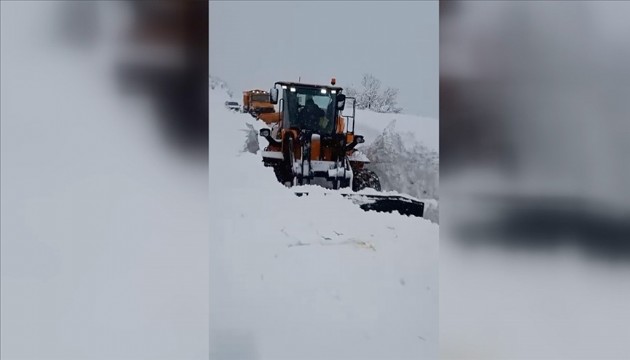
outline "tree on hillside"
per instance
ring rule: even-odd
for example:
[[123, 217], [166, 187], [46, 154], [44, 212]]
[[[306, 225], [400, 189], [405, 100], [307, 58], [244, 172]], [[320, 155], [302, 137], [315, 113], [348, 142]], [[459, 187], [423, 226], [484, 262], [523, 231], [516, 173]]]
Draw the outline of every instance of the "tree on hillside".
[[399, 113], [402, 109], [396, 106], [397, 103], [398, 89], [388, 87], [381, 94], [380, 90], [381, 86], [381, 81], [372, 75], [367, 73], [363, 75], [361, 83], [361, 88], [357, 90], [351, 87], [346, 90], [348, 96], [356, 98], [356, 106], [360, 109], [369, 109], [377, 112], [388, 113]]
[[388, 87], [381, 96], [381, 100], [378, 108], [376, 111], [380, 112], [389, 113], [399, 113], [402, 109], [396, 106], [397, 103], [398, 89]]

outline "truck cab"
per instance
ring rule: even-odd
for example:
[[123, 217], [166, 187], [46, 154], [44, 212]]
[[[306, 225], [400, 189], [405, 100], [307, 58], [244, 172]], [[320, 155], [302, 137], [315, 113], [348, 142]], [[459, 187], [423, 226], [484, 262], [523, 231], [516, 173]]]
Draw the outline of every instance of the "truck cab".
[[256, 89], [243, 92], [243, 113], [249, 113], [256, 118], [259, 114], [271, 113], [275, 112], [274, 105], [270, 101], [270, 94], [265, 91]]

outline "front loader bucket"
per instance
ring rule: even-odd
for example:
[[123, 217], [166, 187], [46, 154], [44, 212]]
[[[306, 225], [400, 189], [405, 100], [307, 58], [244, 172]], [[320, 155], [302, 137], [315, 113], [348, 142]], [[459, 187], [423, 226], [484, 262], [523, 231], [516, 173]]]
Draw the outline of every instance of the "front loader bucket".
[[[349, 193], [341, 193], [339, 194], [349, 199], [366, 211], [387, 212], [391, 213], [397, 211], [402, 215], [418, 217], [423, 217], [424, 209], [424, 203], [417, 200], [408, 198], [404, 196], [390, 195], [359, 194]], [[298, 196], [309, 195], [305, 192], [294, 192]]]

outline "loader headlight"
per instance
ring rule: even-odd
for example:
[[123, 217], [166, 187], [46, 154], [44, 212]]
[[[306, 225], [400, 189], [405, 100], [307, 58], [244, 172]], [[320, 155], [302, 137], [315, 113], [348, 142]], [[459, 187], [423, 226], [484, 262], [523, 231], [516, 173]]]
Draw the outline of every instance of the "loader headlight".
[[266, 137], [270, 136], [270, 129], [264, 128], [265, 129], [260, 129], [259, 133], [261, 137]]
[[364, 137], [361, 135], [355, 135], [354, 138], [357, 144], [365, 143], [364, 142]]

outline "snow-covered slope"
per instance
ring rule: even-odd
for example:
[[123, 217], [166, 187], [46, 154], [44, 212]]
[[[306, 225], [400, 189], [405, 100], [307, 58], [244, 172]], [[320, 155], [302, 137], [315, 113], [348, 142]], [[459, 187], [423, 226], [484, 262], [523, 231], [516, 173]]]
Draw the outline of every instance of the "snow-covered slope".
[[340, 196], [325, 196], [314, 186], [309, 197], [298, 197], [276, 181], [272, 169], [262, 166], [260, 154], [247, 151], [248, 125], [258, 129], [261, 125], [248, 115], [229, 112], [222, 106], [228, 95], [215, 88], [210, 95], [210, 168], [211, 237], [211, 314], [210, 321], [211, 357], [226, 359], [392, 359], [433, 358], [437, 356], [438, 299], [437, 294], [438, 226], [425, 219], [364, 211]]

